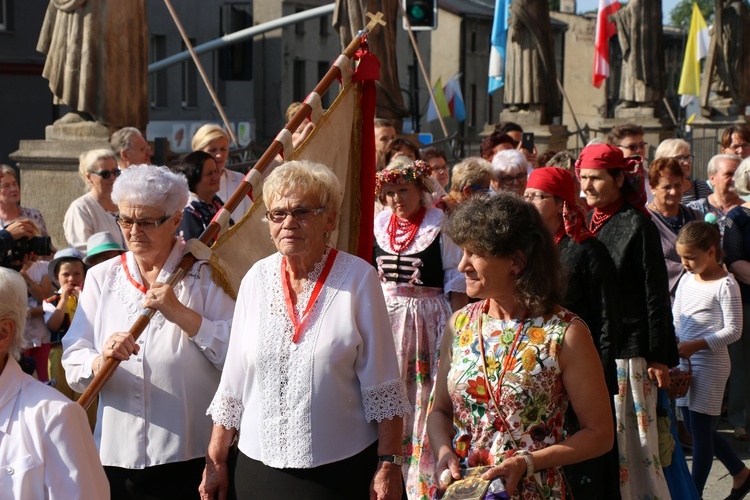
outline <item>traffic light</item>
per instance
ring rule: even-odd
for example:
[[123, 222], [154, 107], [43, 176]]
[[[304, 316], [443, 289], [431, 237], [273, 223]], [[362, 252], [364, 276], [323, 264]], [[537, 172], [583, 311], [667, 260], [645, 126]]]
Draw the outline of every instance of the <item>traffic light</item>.
[[[403, 8], [413, 31], [434, 30], [437, 26], [437, 0], [403, 0]], [[406, 19], [403, 23], [403, 28], [407, 30]]]

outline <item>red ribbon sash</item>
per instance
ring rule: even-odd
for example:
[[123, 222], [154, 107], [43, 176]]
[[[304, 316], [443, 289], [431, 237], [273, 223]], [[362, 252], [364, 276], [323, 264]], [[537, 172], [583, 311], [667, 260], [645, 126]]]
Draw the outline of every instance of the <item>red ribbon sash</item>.
[[293, 344], [297, 344], [301, 335], [303, 329], [309, 318], [309, 313], [316, 303], [323, 286], [329, 274], [336, 257], [338, 250], [332, 247], [322, 271], [316, 282], [306, 307], [303, 313], [299, 319], [297, 318], [291, 296], [291, 286], [288, 274], [286, 270], [286, 257], [282, 258], [281, 265], [282, 286], [284, 293], [287, 311], [294, 328], [294, 335], [292, 339]]

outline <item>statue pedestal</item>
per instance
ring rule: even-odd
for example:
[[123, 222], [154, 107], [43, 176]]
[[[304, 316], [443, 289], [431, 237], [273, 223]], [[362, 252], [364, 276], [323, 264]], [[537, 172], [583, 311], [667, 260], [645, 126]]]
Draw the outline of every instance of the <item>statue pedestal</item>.
[[71, 202], [86, 192], [85, 185], [78, 174], [79, 156], [86, 151], [103, 148], [109, 149], [109, 132], [107, 128], [95, 122], [79, 122], [77, 123], [58, 124], [47, 126], [45, 132], [46, 140], [21, 140], [17, 151], [10, 154], [10, 158], [20, 168], [21, 201], [23, 206], [39, 209], [44, 217], [50, 235], [56, 248], [60, 249], [68, 247], [63, 230], [63, 218]]
[[[510, 121], [516, 123], [522, 127], [524, 131], [534, 133], [535, 137], [535, 144], [538, 153], [542, 153], [548, 150], [561, 151], [567, 149], [569, 133], [566, 125], [541, 125], [541, 111], [537, 110], [532, 110], [510, 111], [506, 109], [500, 113], [500, 121]], [[494, 131], [494, 125], [487, 125], [490, 134]]]
[[638, 107], [636, 108], [620, 108], [615, 110], [615, 118], [602, 118], [591, 121], [591, 129], [597, 132], [597, 138], [605, 139], [610, 130], [616, 126], [631, 123], [642, 126], [645, 132], [643, 140], [648, 144], [648, 150], [646, 154], [646, 159], [653, 159], [655, 150], [662, 141], [675, 136], [673, 124], [654, 117], [654, 108]]

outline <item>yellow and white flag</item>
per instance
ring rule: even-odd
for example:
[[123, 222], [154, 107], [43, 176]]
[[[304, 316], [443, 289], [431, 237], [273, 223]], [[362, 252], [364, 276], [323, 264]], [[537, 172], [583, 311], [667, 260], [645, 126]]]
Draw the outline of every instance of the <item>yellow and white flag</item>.
[[690, 29], [686, 46], [681, 76], [678, 91], [681, 96], [681, 106], [685, 107], [700, 96], [700, 91], [701, 73], [700, 62], [707, 54], [710, 41], [710, 37], [706, 23], [697, 3], [693, 3], [693, 9]]

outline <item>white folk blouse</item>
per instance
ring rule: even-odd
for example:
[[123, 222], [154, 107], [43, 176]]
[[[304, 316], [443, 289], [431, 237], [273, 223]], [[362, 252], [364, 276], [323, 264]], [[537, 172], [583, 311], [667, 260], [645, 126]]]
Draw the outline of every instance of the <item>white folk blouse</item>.
[[[281, 278], [281, 255], [277, 253], [256, 263], [242, 280], [234, 318], [234, 329], [220, 386], [208, 411], [217, 425], [240, 430], [239, 447], [244, 454], [275, 468], [311, 468], [349, 458], [365, 449], [377, 439], [377, 422], [412, 411], [399, 372], [388, 314], [376, 272], [367, 262], [340, 251], [316, 302], [298, 344], [292, 344], [293, 326], [287, 312]], [[304, 291], [299, 295], [296, 307], [298, 317], [307, 305], [315, 280], [322, 273], [327, 254], [310, 275]]]
[[4, 499], [76, 499], [87, 498], [110, 499], [109, 483], [99, 460], [85, 412], [77, 403], [73, 403], [57, 391], [24, 374], [15, 360], [10, 357], [0, 377], [0, 465], [0, 496]]
[[[157, 312], [137, 342], [141, 351], [120, 365], [101, 393], [98, 409], [95, 438], [103, 465], [135, 469], [204, 457], [212, 429], [211, 419], [205, 416], [205, 410], [217, 388], [228, 345], [234, 301], [210, 279], [210, 267], [199, 261], [174, 288], [178, 301], [204, 317], [198, 333], [192, 338]], [[133, 254], [129, 252], [92, 268], [88, 273], [73, 322], [63, 341], [63, 364], [70, 387], [81, 393], [92, 380], [92, 363], [104, 348], [105, 341], [115, 332], [127, 332], [141, 313], [145, 290]], [[183, 244], [178, 242], [174, 246], [157, 280], [165, 282], [167, 272], [175, 268], [183, 254]]]

